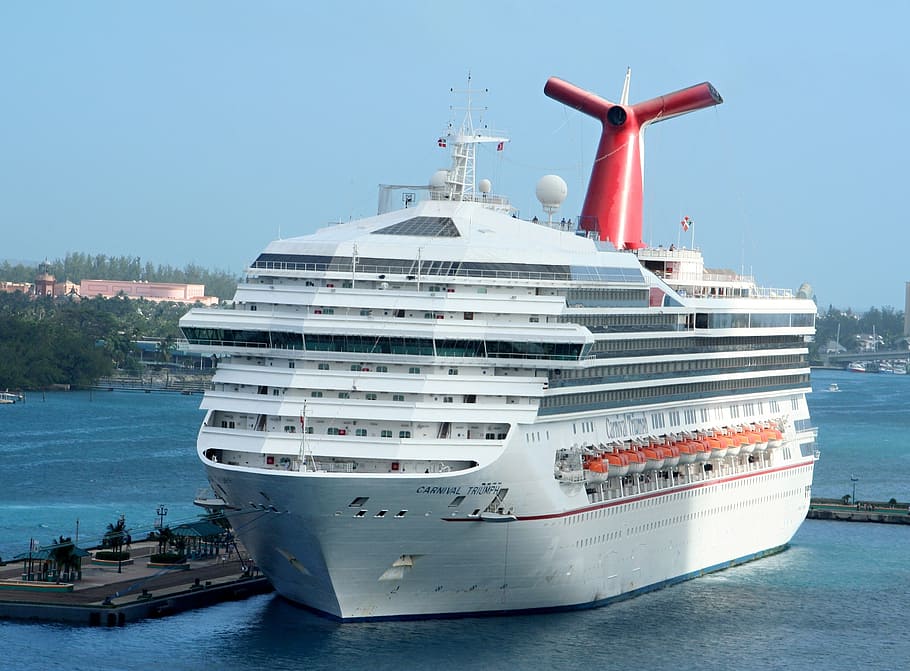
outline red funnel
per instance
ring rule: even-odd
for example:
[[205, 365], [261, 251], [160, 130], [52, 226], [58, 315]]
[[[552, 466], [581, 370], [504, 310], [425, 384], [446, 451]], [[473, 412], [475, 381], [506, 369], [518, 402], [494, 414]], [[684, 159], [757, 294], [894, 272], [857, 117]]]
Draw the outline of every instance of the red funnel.
[[704, 83], [633, 105], [613, 103], [557, 78], [548, 79], [544, 89], [546, 95], [600, 120], [602, 124], [602, 133], [579, 223], [584, 230], [597, 231], [602, 239], [611, 241], [617, 249], [642, 247], [643, 197], [642, 153], [641, 136], [647, 125], [702, 108], [723, 103], [722, 98], [710, 83]]

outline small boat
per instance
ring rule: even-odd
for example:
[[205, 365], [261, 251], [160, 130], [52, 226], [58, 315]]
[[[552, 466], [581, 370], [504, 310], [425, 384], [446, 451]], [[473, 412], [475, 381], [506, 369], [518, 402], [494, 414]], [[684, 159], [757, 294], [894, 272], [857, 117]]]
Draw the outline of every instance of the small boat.
[[628, 458], [624, 453], [614, 452], [607, 452], [602, 455], [603, 460], [609, 465], [609, 471], [610, 475], [622, 477], [629, 473], [629, 462]]
[[867, 372], [866, 369], [866, 364], [863, 362], [852, 362], [848, 365], [847, 370], [851, 372], [859, 372], [863, 373]]
[[627, 455], [629, 463], [629, 473], [632, 474], [640, 473], [645, 470], [646, 460], [645, 456], [639, 451], [634, 449], [630, 449], [623, 454]]
[[24, 394], [6, 391], [4, 392], [0, 392], [0, 404], [13, 404], [24, 400]]
[[588, 457], [586, 456], [583, 463], [584, 473], [586, 482], [595, 483], [607, 481], [609, 468], [609, 462], [605, 461], [600, 457]]
[[679, 450], [680, 458], [679, 463], [684, 465], [694, 463], [700, 450], [699, 448], [694, 441], [687, 440], [685, 441], [678, 442], [673, 445]]
[[840, 391], [839, 387], [837, 383], [830, 383], [827, 389], [828, 392], [838, 392]]
[[645, 458], [645, 470], [657, 470], [664, 466], [665, 458], [662, 448], [654, 446], [643, 447], [641, 451]]

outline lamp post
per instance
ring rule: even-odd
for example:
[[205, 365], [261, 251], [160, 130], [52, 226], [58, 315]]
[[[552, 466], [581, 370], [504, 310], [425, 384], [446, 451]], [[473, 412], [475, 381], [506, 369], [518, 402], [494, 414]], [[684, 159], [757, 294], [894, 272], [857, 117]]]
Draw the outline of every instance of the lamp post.
[[856, 505], [856, 484], [858, 479], [855, 475], [851, 475], [851, 479], [853, 491], [851, 500], [855, 507]]
[[156, 514], [157, 514], [159, 518], [158, 525], [159, 530], [163, 529], [164, 525], [163, 524], [164, 517], [168, 514], [168, 509], [164, 504], [160, 504], [156, 510]]
[[122, 572], [122, 556], [125, 533], [125, 514], [121, 513], [117, 525], [117, 542], [118, 564], [118, 574]]

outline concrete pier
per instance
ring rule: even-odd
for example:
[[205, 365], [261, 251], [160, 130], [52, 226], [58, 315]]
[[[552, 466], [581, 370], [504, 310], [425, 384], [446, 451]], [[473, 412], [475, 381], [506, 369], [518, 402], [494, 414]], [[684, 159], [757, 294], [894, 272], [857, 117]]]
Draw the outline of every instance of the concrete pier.
[[23, 570], [20, 561], [0, 567], [0, 618], [64, 623], [93, 626], [119, 626], [147, 618], [164, 616], [272, 591], [270, 583], [235, 554], [230, 558], [224, 555], [188, 562], [189, 569], [148, 566], [148, 559], [155, 550], [155, 542], [133, 544], [131, 555], [132, 563], [122, 565], [119, 573], [116, 561], [102, 567], [84, 560], [81, 579], [71, 583], [28, 582], [21, 580]]
[[810, 507], [807, 515], [807, 519], [815, 519], [841, 521], [900, 524], [910, 524], [910, 507], [907, 503], [863, 502], [845, 504], [841, 499], [812, 498], [810, 502]]

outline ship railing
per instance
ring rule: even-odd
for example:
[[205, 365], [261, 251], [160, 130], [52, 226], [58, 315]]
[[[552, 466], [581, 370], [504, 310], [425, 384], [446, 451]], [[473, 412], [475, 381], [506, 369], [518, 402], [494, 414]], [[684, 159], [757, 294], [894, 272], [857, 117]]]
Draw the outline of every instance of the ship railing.
[[[504, 280], [534, 280], [591, 282], [598, 279], [578, 277], [569, 273], [542, 271], [514, 271], [471, 268], [430, 268], [427, 260], [427, 266], [421, 269], [419, 276], [422, 281], [442, 280], [453, 277]], [[315, 273], [331, 276], [342, 274], [347, 278], [352, 277], [352, 268], [350, 263], [306, 263], [271, 261], [257, 261], [251, 265], [248, 272], [252, 275], [256, 275], [257, 271], [266, 270]], [[418, 276], [416, 268], [403, 268], [399, 266], [389, 266], [358, 263], [353, 276], [355, 280], [374, 279], [382, 275], [384, 279], [389, 279], [393, 276], [400, 276], [401, 279], [416, 280]]]

